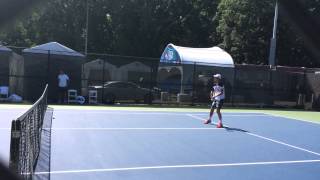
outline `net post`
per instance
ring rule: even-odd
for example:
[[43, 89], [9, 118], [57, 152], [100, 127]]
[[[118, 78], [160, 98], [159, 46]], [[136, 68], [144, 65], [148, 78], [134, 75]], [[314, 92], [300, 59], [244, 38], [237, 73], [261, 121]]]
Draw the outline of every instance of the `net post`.
[[19, 167], [19, 158], [20, 148], [19, 143], [20, 145], [21, 129], [21, 125], [20, 120], [13, 120], [11, 126], [11, 139], [10, 146], [9, 169], [10, 169], [17, 174], [21, 173], [20, 172]]

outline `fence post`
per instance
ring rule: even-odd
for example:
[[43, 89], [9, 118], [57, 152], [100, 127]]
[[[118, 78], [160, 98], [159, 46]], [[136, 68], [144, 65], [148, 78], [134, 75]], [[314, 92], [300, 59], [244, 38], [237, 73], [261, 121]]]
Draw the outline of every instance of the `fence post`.
[[231, 91], [231, 106], [234, 107], [234, 92], [235, 86], [236, 80], [235, 82], [237, 70], [237, 66], [235, 66], [234, 69], [233, 77], [233, 81]]
[[195, 80], [196, 82], [196, 62], [194, 62], [193, 69], [193, 75], [192, 90], [191, 104], [193, 107], [194, 103], [194, 100], [195, 96], [194, 95], [196, 91], [195, 89], [196, 87]]
[[303, 67], [303, 71], [304, 69], [303, 74], [303, 85], [304, 89], [303, 96], [303, 106], [305, 106], [305, 104], [308, 92], [307, 83], [306, 84], [307, 80], [307, 73], [306, 75], [307, 71], [307, 68]]
[[19, 174], [19, 153], [20, 149], [19, 145], [21, 132], [21, 125], [20, 120], [13, 120], [11, 126], [11, 136], [10, 149], [10, 153], [9, 168], [14, 172], [17, 174]]
[[[149, 79], [147, 82], [147, 79], [144, 83], [143, 81], [139, 83], [141, 84], [139, 85], [143, 85], [143, 87], [148, 87], [149, 91], [147, 97], [145, 98], [149, 98], [147, 100], [148, 102], [146, 103], [150, 105], [150, 103], [151, 105], [153, 100], [154, 96], [153, 98], [152, 87], [153, 86], [152, 82], [153, 76], [152, 78], [153, 74], [153, 64], [152, 61], [149, 65], [150, 71], [149, 75]], [[146, 86], [145, 84], [146, 82]]]
[[104, 59], [102, 60], [103, 62], [102, 77], [102, 95], [101, 93], [102, 100], [102, 104], [104, 101], [104, 91], [105, 77], [105, 61], [107, 60]]
[[269, 71], [269, 82], [270, 86], [269, 89], [269, 93], [271, 101], [271, 104], [273, 107], [274, 103], [274, 98], [275, 100], [274, 95], [275, 95], [274, 88], [275, 87], [273, 79], [273, 72], [276, 72], [277, 70], [276, 66], [270, 66]]

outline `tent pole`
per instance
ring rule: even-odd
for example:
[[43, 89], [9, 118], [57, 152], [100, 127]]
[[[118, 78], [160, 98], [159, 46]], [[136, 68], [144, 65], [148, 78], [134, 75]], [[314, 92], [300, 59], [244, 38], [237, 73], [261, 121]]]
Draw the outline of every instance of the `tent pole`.
[[48, 50], [47, 63], [47, 70], [46, 83], [49, 84], [49, 80], [50, 70], [50, 57], [51, 59], [50, 54], [50, 50]]

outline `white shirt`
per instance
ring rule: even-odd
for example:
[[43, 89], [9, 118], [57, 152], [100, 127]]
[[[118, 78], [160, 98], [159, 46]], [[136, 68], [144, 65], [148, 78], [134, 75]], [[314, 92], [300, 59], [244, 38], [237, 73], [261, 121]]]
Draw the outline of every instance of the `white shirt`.
[[58, 77], [58, 86], [61, 87], [67, 87], [69, 78], [68, 75], [64, 74], [59, 74]]
[[225, 99], [225, 92], [224, 85], [220, 83], [219, 84], [215, 84], [212, 89], [213, 95], [216, 95], [221, 93], [221, 95], [215, 97], [214, 100], [221, 100]]

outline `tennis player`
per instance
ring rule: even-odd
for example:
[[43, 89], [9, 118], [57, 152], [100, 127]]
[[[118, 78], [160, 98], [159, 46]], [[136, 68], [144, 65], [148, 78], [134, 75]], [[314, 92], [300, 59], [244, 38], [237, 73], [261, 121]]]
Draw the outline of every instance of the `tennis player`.
[[220, 111], [223, 105], [225, 97], [225, 93], [224, 86], [221, 80], [222, 78], [221, 74], [216, 74], [213, 76], [214, 80], [214, 84], [210, 93], [210, 97], [212, 101], [212, 102], [209, 119], [204, 122], [204, 124], [208, 124], [211, 123], [211, 120], [215, 110], [215, 108], [218, 115], [219, 120], [217, 124], [217, 128], [221, 128], [223, 127], [222, 120], [222, 116]]

